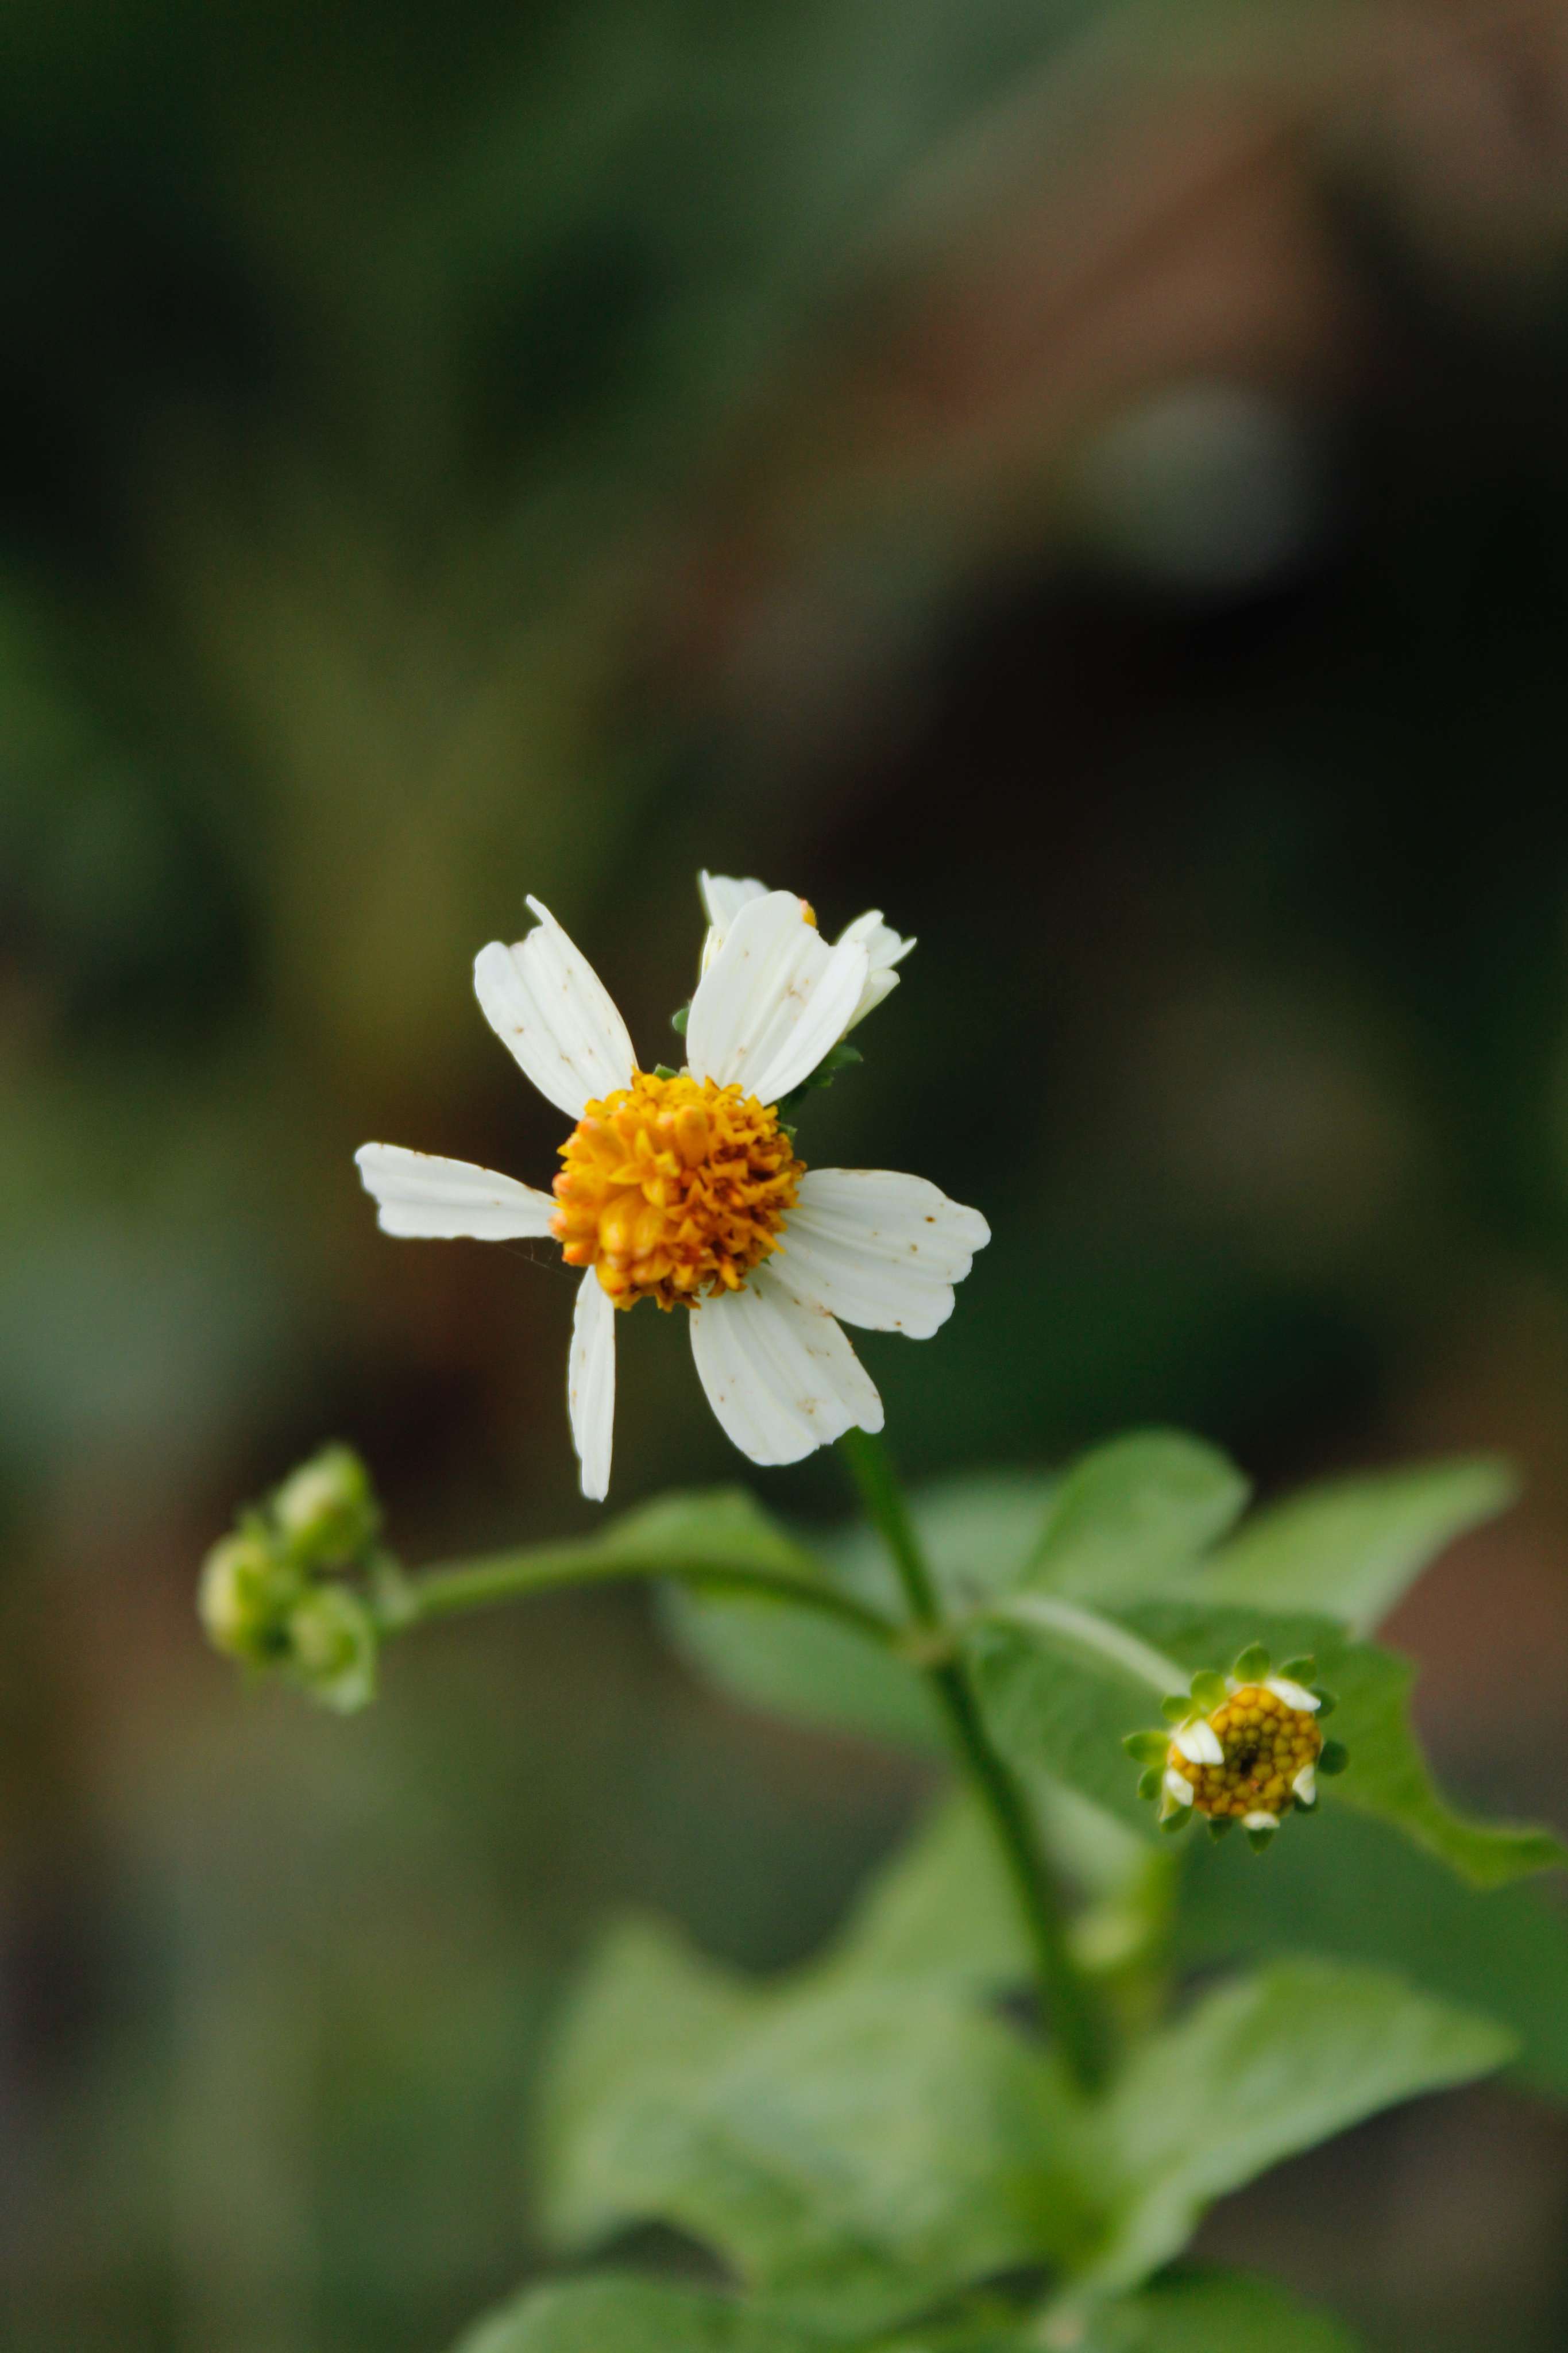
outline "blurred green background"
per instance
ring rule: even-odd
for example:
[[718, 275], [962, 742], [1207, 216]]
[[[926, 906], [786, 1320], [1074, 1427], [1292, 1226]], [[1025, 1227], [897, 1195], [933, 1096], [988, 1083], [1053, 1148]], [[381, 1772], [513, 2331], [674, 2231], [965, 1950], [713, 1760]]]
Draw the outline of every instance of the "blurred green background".
[[[194, 1566], [232, 1508], [329, 1433], [364, 1449], [411, 1559], [583, 1525], [563, 1413], [570, 1282], [542, 1249], [388, 1243], [349, 1159], [373, 1135], [548, 1178], [559, 1130], [479, 1018], [468, 965], [540, 893], [591, 954], [652, 1062], [693, 976], [699, 864], [800, 889], [833, 928], [870, 904], [921, 942], [857, 1071], [812, 1106], [807, 1157], [913, 1166], [987, 1211], [997, 1234], [936, 1344], [865, 1343], [908, 1465], [1047, 1461], [1136, 1419], [1187, 1423], [1232, 1448], [1264, 1485], [1405, 1454], [1496, 1445], [1526, 1468], [1528, 1502], [1430, 1576], [1394, 1629], [1423, 1661], [1425, 1727], [1449, 1782], [1477, 1799], [1568, 1822], [1568, 22], [1559, 5], [1116, 6], [1095, 0], [553, 0], [9, 1], [0, 33], [0, 2347], [29, 2353], [429, 2353], [532, 2263], [524, 2110], [542, 2027], [596, 1922], [628, 1900], [671, 1909], [711, 1948], [761, 1966], [805, 1954], [926, 1793], [914, 1767], [731, 1712], [687, 1680], [636, 1597], [605, 1596], [446, 1630], [390, 1662], [383, 1705], [349, 1725], [237, 1686], [194, 1627]], [[1383, 2122], [1231, 2204], [1205, 2239], [1335, 2301], [1387, 2348], [1558, 2347], [1568, 2333], [1568, 2134], [1549, 2111], [1492, 2089]], [[616, 1497], [736, 1473], [667, 1322], [626, 1331]], [[845, 1508], [832, 1461], [762, 1478], [776, 1505], [820, 1518]]]

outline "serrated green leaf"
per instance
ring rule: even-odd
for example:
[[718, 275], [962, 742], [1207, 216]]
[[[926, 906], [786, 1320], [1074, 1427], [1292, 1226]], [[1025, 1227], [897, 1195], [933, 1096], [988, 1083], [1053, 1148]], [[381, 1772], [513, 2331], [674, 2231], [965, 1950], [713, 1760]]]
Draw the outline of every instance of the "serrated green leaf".
[[1097, 2292], [1134, 2287], [1183, 2248], [1207, 2206], [1285, 2158], [1394, 2104], [1491, 2072], [1513, 2055], [1513, 2038], [1494, 2021], [1430, 1998], [1391, 1973], [1319, 1959], [1281, 1963], [1204, 1996], [1184, 2017], [1135, 2046], [1104, 2110], [1106, 2168], [1121, 2189], [1116, 2220], [1081, 2276]]
[[667, 2282], [609, 2275], [546, 2284], [529, 2290], [467, 2331], [451, 2353], [811, 2353], [820, 2340], [799, 2334], [779, 2319], [754, 2315], [731, 2297], [714, 2291]]
[[1517, 1494], [1516, 1476], [1504, 1462], [1482, 1457], [1324, 1482], [1255, 1514], [1203, 1573], [1202, 1591], [1216, 1601], [1252, 1603], [1273, 1613], [1306, 1610], [1339, 1620], [1360, 1633], [1373, 1630], [1418, 1574], [1457, 1536], [1506, 1509]]
[[1068, 1596], [1101, 1600], [1121, 1594], [1156, 1590], [1172, 1577], [1185, 1575], [1237, 1520], [1247, 1503], [1249, 1484], [1226, 1457], [1205, 1442], [1175, 1431], [1154, 1430], [1121, 1437], [1082, 1458], [1063, 1478], [1020, 1582]]
[[1357, 2353], [1357, 2342], [1335, 2317], [1302, 2306], [1274, 2283], [1249, 2277], [1218, 2273], [1176, 2276], [1094, 2314], [1083, 2337], [1082, 2353]]
[[[1479, 1886], [1489, 1886], [1568, 1861], [1563, 1846], [1546, 1830], [1472, 1821], [1447, 1804], [1433, 1785], [1409, 1719], [1412, 1670], [1406, 1662], [1370, 1643], [1351, 1641], [1331, 1620], [1260, 1619], [1254, 1609], [1205, 1607], [1184, 1600], [1146, 1601], [1100, 1614], [1073, 1604], [1073, 1624], [1062, 1627], [1028, 1594], [999, 1602], [973, 1650], [983, 1703], [994, 1735], [1020, 1769], [1043, 1769], [1135, 1826], [1145, 1821], [1120, 1743], [1142, 1658], [1152, 1679], [1159, 1662], [1184, 1678], [1207, 1659], [1237, 1651], [1247, 1635], [1264, 1637], [1270, 1651], [1286, 1655], [1310, 1648], [1335, 1687], [1349, 1766], [1341, 1778], [1320, 1785], [1323, 1798], [1382, 1819]], [[1083, 1630], [1089, 1619], [1100, 1629], [1097, 1645]]]
[[1187, 1848], [1177, 1915], [1176, 1955], [1189, 1963], [1303, 1950], [1400, 1968], [1426, 1990], [1488, 2013], [1520, 2036], [1520, 2076], [1538, 2091], [1568, 2099], [1568, 1913], [1553, 1889], [1518, 1884], [1482, 1894], [1465, 1888], [1440, 1864], [1378, 1821], [1331, 1806], [1308, 1837], [1281, 1835], [1263, 1873], [1243, 1867], [1243, 1858]]
[[758, 1989], [694, 1956], [666, 1932], [640, 1926], [613, 1938], [575, 2000], [545, 2097], [546, 2227], [567, 2247], [584, 2247], [630, 2221], [662, 2220], [692, 2233], [721, 2253], [745, 2284], [794, 2322], [849, 2331], [887, 2327], [986, 2274], [1061, 2255], [1082, 2242], [1089, 2224], [1078, 2172], [1068, 2162], [1079, 2113], [1051, 2068], [1003, 2023], [936, 1981], [811, 1975], [779, 1989]]

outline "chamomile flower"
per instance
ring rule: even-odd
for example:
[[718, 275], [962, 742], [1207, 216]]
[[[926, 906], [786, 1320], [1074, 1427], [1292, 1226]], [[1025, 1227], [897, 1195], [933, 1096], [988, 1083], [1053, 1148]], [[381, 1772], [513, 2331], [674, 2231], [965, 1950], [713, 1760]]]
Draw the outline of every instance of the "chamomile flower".
[[639, 1067], [624, 1021], [595, 972], [545, 907], [530, 898], [537, 926], [518, 944], [488, 944], [475, 960], [475, 989], [485, 1016], [534, 1086], [574, 1124], [551, 1194], [484, 1168], [384, 1144], [365, 1145], [355, 1157], [384, 1231], [400, 1237], [555, 1238], [568, 1264], [581, 1269], [568, 1367], [568, 1411], [585, 1496], [603, 1500], [610, 1479], [615, 1389], [615, 1315], [646, 1299], [688, 1314], [695, 1367], [712, 1410], [733, 1444], [758, 1464], [794, 1462], [852, 1428], [880, 1429], [882, 1404], [841, 1324], [930, 1337], [952, 1312], [954, 1289], [990, 1235], [984, 1219], [918, 1176], [879, 1170], [808, 1169], [797, 1155], [780, 1107], [898, 979], [893, 967], [910, 946], [871, 913], [829, 946], [806, 903], [793, 894], [705, 874], [701, 883], [710, 927], [686, 1026], [687, 1067], [678, 1073]]

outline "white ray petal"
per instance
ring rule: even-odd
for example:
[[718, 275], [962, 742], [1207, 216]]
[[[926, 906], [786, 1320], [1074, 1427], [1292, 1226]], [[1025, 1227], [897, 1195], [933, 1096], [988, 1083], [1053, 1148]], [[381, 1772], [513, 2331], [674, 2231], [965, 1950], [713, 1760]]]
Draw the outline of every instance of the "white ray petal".
[[1222, 1766], [1225, 1760], [1225, 1752], [1217, 1736], [1211, 1725], [1200, 1717], [1180, 1727], [1173, 1736], [1173, 1745], [1191, 1764], [1204, 1766]]
[[912, 937], [903, 937], [885, 923], [879, 909], [863, 913], [840, 934], [840, 943], [859, 943], [867, 947], [868, 958], [868, 978], [849, 1026], [852, 1029], [900, 984], [897, 967], [917, 944]]
[[531, 1188], [505, 1175], [464, 1162], [374, 1142], [360, 1148], [354, 1155], [365, 1189], [378, 1204], [378, 1222], [384, 1231], [403, 1238], [471, 1238], [489, 1240], [546, 1236], [558, 1206], [551, 1195]]
[[803, 1082], [843, 1035], [853, 1016], [868, 972], [868, 951], [858, 941], [828, 947], [805, 917], [800, 900], [789, 892], [770, 892], [742, 904], [693, 997], [687, 1029], [688, 1063], [694, 1076], [742, 1086], [765, 1104], [776, 1102]]
[[1166, 1791], [1180, 1806], [1188, 1807], [1193, 1805], [1195, 1794], [1193, 1785], [1175, 1767], [1167, 1767], [1163, 1778], [1163, 1786]]
[[474, 966], [475, 990], [487, 1018], [531, 1081], [549, 1101], [575, 1121], [588, 1101], [630, 1085], [635, 1060], [631, 1040], [618, 1010], [590, 965], [546, 908], [531, 896], [526, 902], [539, 920], [536, 929], [510, 947], [494, 941], [480, 951]]
[[756, 1462], [773, 1465], [797, 1461], [855, 1426], [875, 1432], [884, 1419], [879, 1394], [837, 1324], [824, 1312], [802, 1306], [772, 1282], [768, 1269], [761, 1269], [741, 1292], [703, 1302], [691, 1314], [693, 1357], [709, 1403], [731, 1442]]
[[1300, 1804], [1310, 1810], [1317, 1802], [1316, 1764], [1309, 1763], [1299, 1769], [1292, 1781], [1292, 1791]]
[[974, 1253], [990, 1240], [989, 1228], [979, 1212], [952, 1201], [926, 1179], [898, 1172], [824, 1168], [807, 1171], [782, 1236], [780, 1252], [769, 1271], [799, 1298], [865, 1328], [901, 1331], [914, 1338], [930, 1337], [953, 1311], [953, 1286], [969, 1273]]
[[705, 972], [722, 945], [728, 929], [740, 907], [752, 900], [766, 895], [766, 886], [756, 878], [738, 878], [711, 874], [703, 870], [699, 878], [699, 886], [709, 924], [701, 953], [700, 970]]
[[1250, 1831], [1259, 1831], [1271, 1832], [1277, 1831], [1279, 1826], [1279, 1818], [1271, 1813], [1260, 1810], [1248, 1813], [1241, 1818], [1243, 1828]]
[[1271, 1676], [1266, 1679], [1265, 1687], [1287, 1707], [1304, 1713], [1317, 1713], [1321, 1704], [1312, 1692], [1291, 1679]]
[[590, 1500], [603, 1501], [607, 1493], [611, 1468], [616, 1376], [615, 1308], [592, 1267], [584, 1275], [577, 1291], [568, 1370], [568, 1405], [574, 1445], [580, 1460], [582, 1493]]

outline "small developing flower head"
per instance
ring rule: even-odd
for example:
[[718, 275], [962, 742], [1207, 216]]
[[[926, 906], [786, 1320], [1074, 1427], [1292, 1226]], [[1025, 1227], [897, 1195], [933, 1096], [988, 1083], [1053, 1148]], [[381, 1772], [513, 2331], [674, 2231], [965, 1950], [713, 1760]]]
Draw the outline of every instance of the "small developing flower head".
[[373, 1695], [377, 1640], [376, 1620], [364, 1594], [342, 1572], [391, 1570], [373, 1552], [381, 1515], [367, 1472], [351, 1449], [333, 1445], [297, 1470], [261, 1505], [242, 1511], [236, 1530], [215, 1545], [202, 1567], [197, 1611], [213, 1647], [253, 1672], [278, 1671], [333, 1709], [344, 1712], [364, 1705]]
[[378, 1533], [380, 1515], [368, 1472], [361, 1458], [347, 1445], [334, 1443], [325, 1448], [289, 1475], [277, 1490], [272, 1504], [272, 1518], [289, 1550], [301, 1566], [333, 1567], [362, 1557]]
[[212, 1547], [202, 1566], [196, 1609], [214, 1648], [252, 1667], [275, 1664], [287, 1653], [287, 1616], [303, 1590], [301, 1578], [276, 1546], [258, 1515], [247, 1514], [238, 1528]]
[[1143, 1767], [1139, 1794], [1159, 1799], [1161, 1827], [1179, 1830], [1195, 1811], [1205, 1816], [1216, 1837], [1240, 1823], [1256, 1850], [1266, 1848], [1289, 1811], [1310, 1811], [1316, 1806], [1318, 1773], [1342, 1770], [1345, 1754], [1337, 1743], [1324, 1744], [1319, 1718], [1332, 1707], [1331, 1695], [1311, 1685], [1312, 1661], [1295, 1660], [1276, 1674], [1267, 1653], [1255, 1645], [1239, 1658], [1228, 1678], [1209, 1671], [1194, 1677], [1189, 1699], [1166, 1701], [1167, 1731], [1131, 1735], [1124, 1745]]

